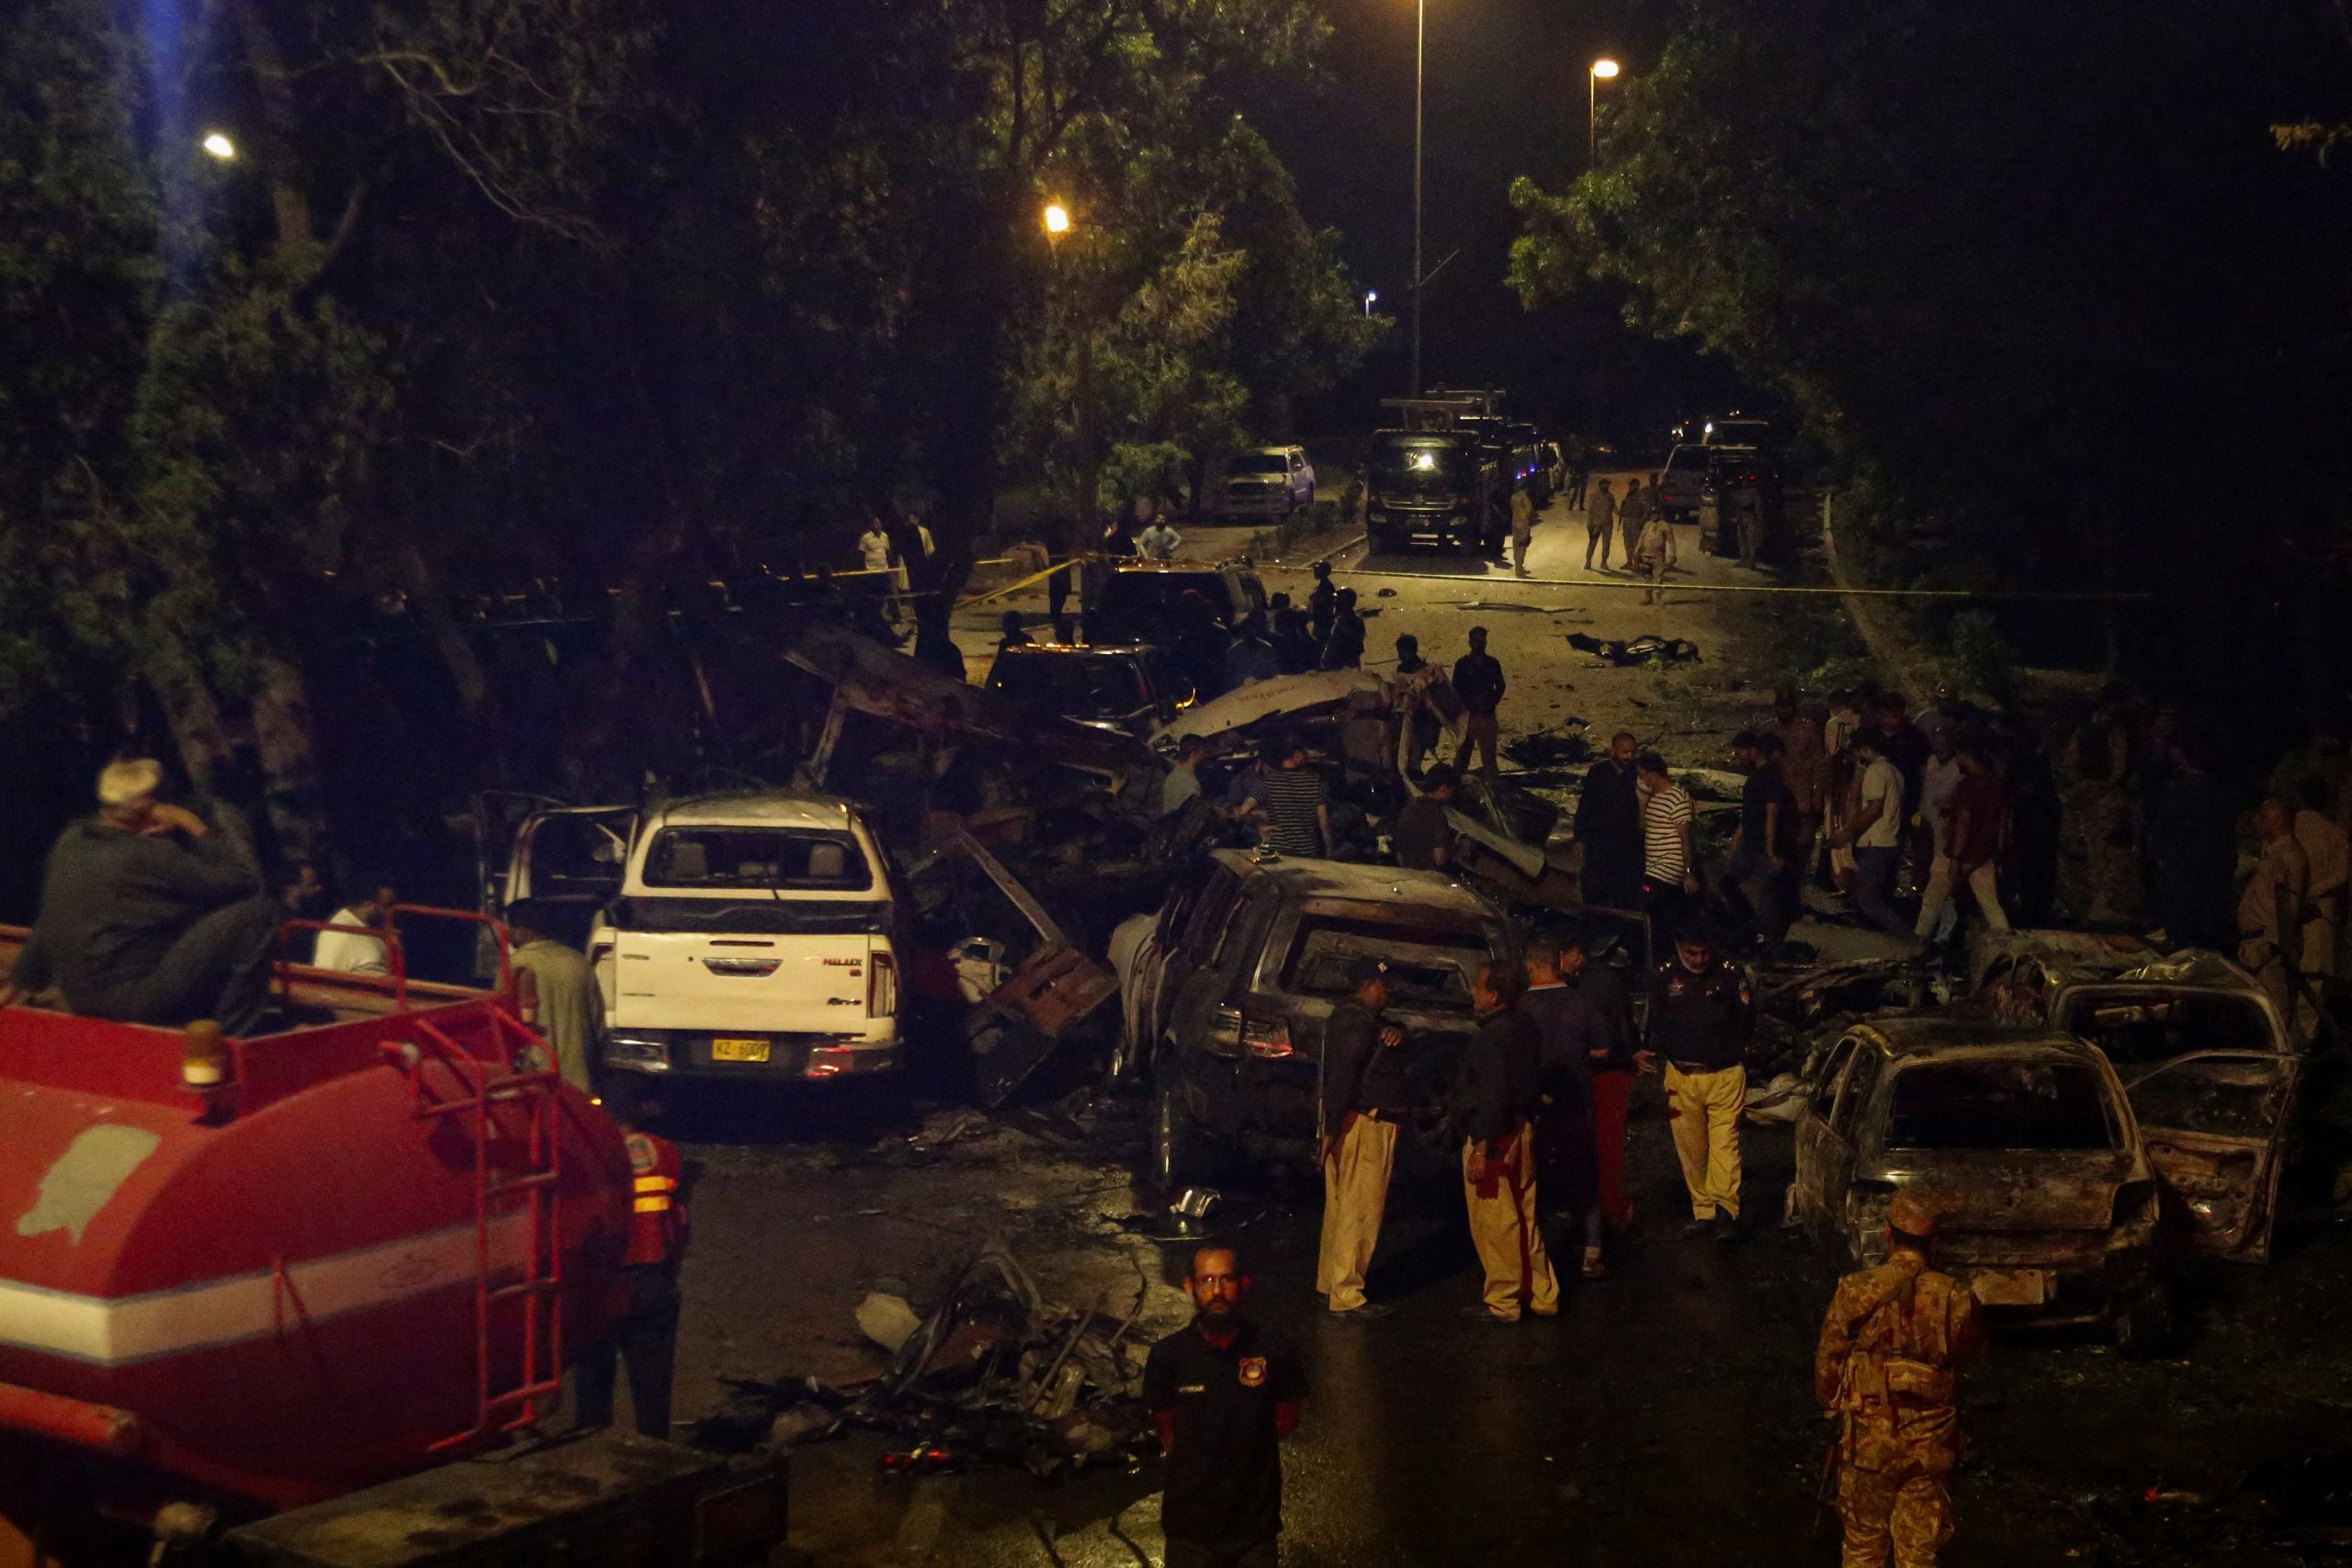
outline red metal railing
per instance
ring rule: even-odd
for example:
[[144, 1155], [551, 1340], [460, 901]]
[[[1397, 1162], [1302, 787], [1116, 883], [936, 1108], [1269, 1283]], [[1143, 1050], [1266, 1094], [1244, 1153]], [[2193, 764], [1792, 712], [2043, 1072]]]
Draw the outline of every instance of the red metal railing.
[[[384, 927], [370, 927], [338, 921], [293, 919], [278, 922], [275, 970], [281, 999], [289, 998], [295, 972], [334, 973], [339, 983], [378, 989], [390, 988], [399, 1012], [410, 1011], [408, 964], [405, 947], [397, 926], [401, 917], [414, 916], [487, 927], [494, 938], [497, 955], [496, 994], [511, 1000], [514, 989], [510, 935], [504, 922], [481, 912], [439, 907], [400, 904], [390, 907]], [[382, 986], [374, 985], [379, 976], [318, 970], [313, 965], [296, 962], [288, 956], [288, 934], [295, 931], [349, 932], [379, 941], [385, 948], [387, 970]]]

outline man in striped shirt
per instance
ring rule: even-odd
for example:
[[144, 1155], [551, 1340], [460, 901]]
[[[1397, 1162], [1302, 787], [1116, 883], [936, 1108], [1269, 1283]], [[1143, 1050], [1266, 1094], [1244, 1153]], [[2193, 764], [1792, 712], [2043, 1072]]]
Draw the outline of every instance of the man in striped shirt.
[[1308, 743], [1303, 736], [1292, 736], [1280, 742], [1280, 765], [1260, 776], [1255, 792], [1264, 817], [1261, 838], [1264, 845], [1281, 855], [1315, 858], [1329, 857], [1331, 838], [1328, 792], [1323, 776], [1308, 764]]
[[1640, 792], [1644, 846], [1643, 903], [1652, 919], [1654, 950], [1669, 939], [1681, 913], [1701, 885], [1690, 847], [1694, 811], [1689, 793], [1670, 779], [1665, 761], [1655, 752], [1645, 752], [1637, 761], [1637, 786]]

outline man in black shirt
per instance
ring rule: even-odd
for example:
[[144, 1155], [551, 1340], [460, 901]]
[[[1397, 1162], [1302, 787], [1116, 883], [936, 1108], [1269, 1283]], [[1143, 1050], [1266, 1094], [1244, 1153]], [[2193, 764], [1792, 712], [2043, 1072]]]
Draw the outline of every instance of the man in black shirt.
[[[1595, 1076], [1630, 1047], [1631, 1021], [1621, 989], [1607, 971], [1586, 967], [1586, 939], [1580, 931], [1538, 935], [1528, 940], [1524, 955], [1529, 987], [1518, 1005], [1541, 1033], [1541, 1107], [1533, 1117], [1539, 1213], [1582, 1220], [1584, 1278], [1602, 1278], [1602, 1212], [1599, 1201], [1598, 1151], [1594, 1096]], [[1622, 1114], [1614, 1125], [1617, 1137], [1623, 1138]]]
[[1468, 632], [1469, 652], [1455, 662], [1452, 684], [1465, 711], [1464, 737], [1453, 762], [1457, 771], [1467, 765], [1475, 747], [1479, 751], [1486, 773], [1491, 778], [1496, 771], [1496, 750], [1498, 734], [1497, 712], [1507, 684], [1500, 662], [1487, 653], [1487, 631], [1478, 626]]
[[1490, 963], [1482, 968], [1472, 989], [1482, 1029], [1461, 1057], [1450, 1106], [1452, 1123], [1464, 1138], [1464, 1173], [1470, 1229], [1486, 1274], [1482, 1305], [1467, 1310], [1490, 1321], [1517, 1322], [1523, 1309], [1544, 1317], [1558, 1314], [1558, 1287], [1538, 1222], [1532, 1117], [1540, 1104], [1542, 1040], [1535, 1024], [1515, 1007], [1526, 986], [1519, 965]]
[[1402, 807], [1392, 828], [1393, 847], [1400, 868], [1419, 870], [1449, 870], [1454, 833], [1446, 815], [1458, 780], [1453, 769], [1441, 762], [1430, 767], [1421, 780], [1423, 792]]
[[1575, 836], [1583, 848], [1582, 895], [1585, 903], [1609, 908], [1639, 908], [1644, 859], [1640, 798], [1637, 789], [1638, 741], [1629, 733], [1621, 732], [1611, 738], [1609, 755], [1594, 763], [1587, 773], [1575, 816]]
[[1376, 1246], [1394, 1161], [1397, 1127], [1414, 1108], [1414, 1096], [1405, 1068], [1403, 1028], [1384, 1016], [1390, 998], [1385, 966], [1367, 960], [1358, 969], [1353, 997], [1338, 1004], [1326, 1026], [1320, 1070], [1320, 1156], [1326, 1192], [1317, 1287], [1335, 1314], [1359, 1319], [1385, 1314], [1386, 1308], [1366, 1302], [1363, 1281]]
[[1710, 933], [1692, 927], [1679, 934], [1674, 955], [1657, 967], [1653, 977], [1650, 1020], [1652, 1047], [1666, 1060], [1665, 1079], [1673, 1140], [1692, 1203], [1693, 1233], [1711, 1228], [1724, 1245], [1736, 1240], [1741, 1183], [1740, 1121], [1745, 1110], [1746, 1078], [1743, 1053], [1752, 1029], [1750, 991], [1743, 973], [1728, 960], [1717, 959]]
[[1781, 769], [1781, 744], [1776, 736], [1743, 731], [1733, 740], [1736, 763], [1748, 774], [1743, 787], [1741, 824], [1730, 854], [1712, 869], [1715, 893], [1750, 919], [1758, 936], [1767, 942], [1780, 942], [1790, 924], [1790, 867], [1801, 832], [1797, 805]]
[[1162, 1511], [1167, 1568], [1277, 1568], [1282, 1483], [1279, 1440], [1295, 1427], [1306, 1389], [1303, 1367], [1288, 1344], [1239, 1314], [1248, 1282], [1231, 1248], [1208, 1247], [1195, 1252], [1185, 1288], [1198, 1309], [1193, 1324], [1153, 1346], [1144, 1373], [1144, 1401], [1153, 1415], [1167, 1462]]

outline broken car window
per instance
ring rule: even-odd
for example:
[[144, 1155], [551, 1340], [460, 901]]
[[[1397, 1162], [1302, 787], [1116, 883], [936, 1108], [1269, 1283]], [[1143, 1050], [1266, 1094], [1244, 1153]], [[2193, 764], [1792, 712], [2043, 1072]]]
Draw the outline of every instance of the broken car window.
[[1889, 1148], [2052, 1151], [2113, 1148], [2116, 1133], [2100, 1075], [2089, 1066], [2046, 1062], [1958, 1061], [1917, 1063], [1904, 1067], [1894, 1083], [1884, 1142]]
[[855, 840], [850, 834], [768, 828], [723, 826], [663, 830], [647, 854], [643, 880], [649, 887], [725, 890], [863, 890], [873, 886], [873, 873]]
[[2093, 991], [2068, 998], [2060, 1026], [2099, 1046], [2118, 1067], [2156, 1064], [2195, 1052], [2213, 1050], [2268, 1050], [2276, 1048], [2267, 1015], [2252, 997], [2223, 992], [2143, 993]]
[[2267, 1137], [2279, 1120], [2290, 1067], [2284, 1061], [2233, 1056], [2192, 1061], [2156, 1068], [2128, 1089], [2132, 1104], [2143, 1126], [2225, 1136]]
[[1311, 914], [1302, 919], [1282, 986], [1290, 992], [1337, 998], [1353, 992], [1357, 967], [1365, 958], [1385, 961], [1394, 1006], [1468, 1011], [1472, 979], [1489, 956], [1482, 933], [1459, 930]]

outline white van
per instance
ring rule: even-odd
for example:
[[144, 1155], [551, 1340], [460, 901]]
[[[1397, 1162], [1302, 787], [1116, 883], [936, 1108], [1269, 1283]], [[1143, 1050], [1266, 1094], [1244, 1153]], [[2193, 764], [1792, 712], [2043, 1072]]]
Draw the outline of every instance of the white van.
[[1711, 463], [1724, 451], [1724, 447], [1687, 443], [1673, 447], [1659, 479], [1659, 504], [1668, 522], [1687, 522], [1698, 515]]
[[899, 1064], [900, 955], [895, 942], [897, 908], [883, 853], [865, 821], [844, 801], [811, 795], [764, 792], [700, 797], [651, 808], [633, 834], [617, 897], [596, 916], [587, 944], [606, 1009], [605, 1066], [622, 1072], [763, 1082], [824, 1078], [885, 1070]]

